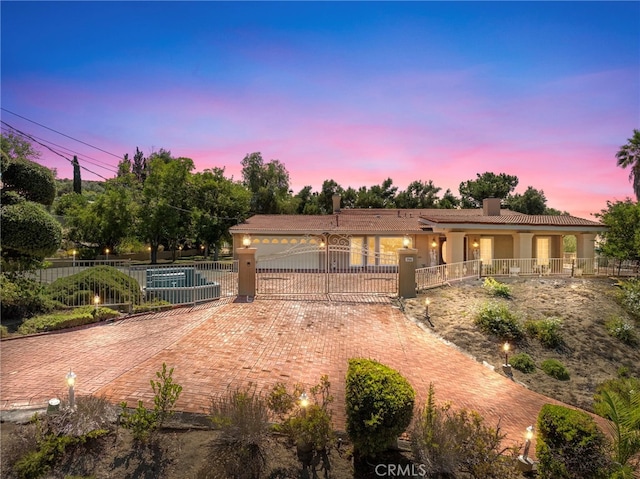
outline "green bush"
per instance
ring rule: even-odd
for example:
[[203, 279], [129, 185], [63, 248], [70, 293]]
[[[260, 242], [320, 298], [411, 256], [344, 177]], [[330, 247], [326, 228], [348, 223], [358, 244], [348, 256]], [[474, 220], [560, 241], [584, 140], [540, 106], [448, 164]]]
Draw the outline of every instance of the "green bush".
[[628, 345], [633, 345], [637, 343], [638, 337], [633, 324], [623, 319], [618, 316], [614, 316], [606, 323], [606, 327], [609, 334], [619, 340]]
[[545, 319], [527, 321], [525, 324], [525, 329], [529, 335], [536, 338], [545, 346], [549, 348], [556, 348], [560, 346], [564, 343], [561, 333], [562, 323], [562, 319], [555, 317], [543, 318]]
[[465, 409], [452, 410], [450, 404], [436, 406], [433, 384], [430, 384], [427, 402], [413, 426], [411, 432], [411, 446], [416, 462], [421, 464], [421, 477], [459, 477], [458, 474], [465, 473], [476, 479], [515, 479], [521, 477], [516, 469], [518, 447], [505, 448], [502, 443], [506, 436], [500, 432], [499, 427], [493, 428], [485, 424], [484, 419], [479, 413]]
[[63, 304], [72, 306], [93, 304], [94, 296], [99, 295], [101, 304], [116, 304], [129, 303], [135, 305], [141, 303], [142, 297], [141, 290], [138, 282], [133, 278], [113, 267], [101, 265], [92, 267], [73, 275], [58, 279], [50, 285], [49, 292], [52, 298]]
[[561, 380], [569, 380], [570, 376], [568, 371], [564, 365], [559, 361], [555, 359], [548, 359], [543, 361], [541, 365], [542, 370], [548, 375], [556, 379]]
[[537, 424], [538, 433], [536, 447], [536, 454], [539, 461], [538, 470], [539, 476], [543, 479], [595, 479], [606, 478], [609, 465], [605, 436], [598, 428], [594, 420], [587, 413], [561, 406], [546, 404], [542, 408], [539, 414]]
[[602, 392], [606, 392], [610, 394], [614, 394], [618, 396], [628, 404], [631, 402], [632, 391], [640, 391], [640, 379], [633, 376], [628, 377], [626, 376], [608, 380], [596, 386], [596, 391], [594, 395], [594, 409], [596, 413], [601, 416], [606, 417], [608, 413], [608, 408], [602, 408], [603, 402]]
[[167, 366], [163, 362], [161, 371], [156, 372], [157, 381], [149, 380], [154, 394], [154, 409], [151, 411], [145, 409], [142, 401], [138, 401], [137, 408], [132, 412], [127, 411], [127, 402], [121, 403], [120, 423], [123, 427], [131, 430], [135, 441], [139, 443], [145, 443], [157, 429], [161, 428], [167, 418], [173, 414], [174, 407], [182, 391], [182, 386], [173, 382], [172, 376], [174, 369], [167, 370]]
[[346, 382], [346, 399], [347, 431], [353, 443], [355, 452], [365, 457], [371, 457], [387, 449], [394, 440], [409, 426], [412, 419], [415, 393], [408, 381], [398, 372], [374, 360], [358, 358], [349, 360]]
[[524, 373], [530, 373], [534, 371], [536, 366], [534, 361], [529, 354], [525, 353], [519, 353], [513, 355], [510, 359], [509, 364], [515, 369]]
[[491, 295], [499, 297], [507, 298], [511, 298], [511, 290], [509, 286], [503, 283], [499, 282], [492, 277], [486, 277], [483, 283], [483, 288], [488, 291]]
[[71, 310], [61, 311], [53, 313], [34, 317], [25, 321], [18, 329], [18, 333], [23, 334], [33, 334], [39, 332], [50, 331], [74, 327], [93, 323], [117, 317], [119, 316], [119, 312], [105, 307], [98, 307], [86, 306]]
[[0, 209], [2, 253], [3, 258], [21, 260], [19, 259], [32, 258], [41, 260], [55, 253], [61, 245], [62, 239], [62, 226], [42, 205], [28, 201], [19, 204], [4, 206]]
[[493, 335], [503, 340], [507, 340], [516, 342], [521, 340], [524, 336], [524, 331], [517, 316], [509, 310], [506, 304], [490, 302], [483, 305], [476, 314], [475, 323], [484, 333]]
[[20, 320], [31, 317], [35, 315], [52, 311], [55, 304], [49, 297], [44, 286], [40, 283], [31, 279], [25, 278], [20, 276], [10, 277], [4, 274], [0, 274], [0, 310], [0, 315], [3, 321], [12, 320]]
[[620, 282], [621, 292], [620, 290], [619, 299], [623, 307], [631, 314], [640, 320], [640, 279], [631, 279], [629, 280]]

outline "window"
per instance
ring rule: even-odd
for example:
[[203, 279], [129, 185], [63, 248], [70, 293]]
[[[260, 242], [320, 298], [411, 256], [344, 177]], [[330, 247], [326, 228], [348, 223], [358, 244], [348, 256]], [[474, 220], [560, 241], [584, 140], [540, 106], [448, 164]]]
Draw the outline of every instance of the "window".
[[536, 252], [537, 264], [540, 266], [548, 266], [549, 264], [550, 253], [551, 241], [549, 237], [538, 237], [536, 240]]
[[363, 266], [363, 258], [364, 238], [360, 237], [350, 238], [350, 249], [349, 258], [350, 266]]
[[380, 265], [398, 265], [397, 251], [403, 247], [403, 237], [380, 237], [379, 240]]
[[487, 264], [492, 262], [493, 258], [493, 237], [480, 237], [480, 258], [483, 263]]

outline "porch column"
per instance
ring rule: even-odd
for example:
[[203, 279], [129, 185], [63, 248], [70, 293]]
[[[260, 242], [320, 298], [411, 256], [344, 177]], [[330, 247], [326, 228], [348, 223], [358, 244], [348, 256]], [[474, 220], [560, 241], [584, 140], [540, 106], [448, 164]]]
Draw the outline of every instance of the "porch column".
[[415, 272], [417, 260], [417, 249], [409, 248], [403, 248], [398, 250], [398, 257], [399, 261], [398, 270], [398, 296], [404, 298], [416, 298], [416, 281]]
[[464, 239], [467, 233], [463, 232], [448, 232], [445, 234], [447, 243], [445, 262], [448, 264], [460, 262], [464, 262]]
[[[533, 240], [534, 233], [522, 232], [513, 234], [514, 239], [513, 243], [514, 247], [514, 253], [513, 257], [517, 259], [523, 259], [530, 260], [533, 256]], [[532, 267], [532, 261], [521, 261], [519, 266], [521, 274], [527, 274], [531, 273]]]
[[252, 297], [256, 295], [256, 248], [244, 248], [237, 248], [236, 252], [238, 256], [238, 296], [250, 296]]
[[576, 254], [578, 260], [585, 259], [588, 261], [578, 262], [584, 264], [576, 264], [576, 267], [582, 268], [584, 273], [593, 273], [595, 253], [595, 234], [590, 234], [585, 233], [581, 234], [575, 234], [577, 243]]

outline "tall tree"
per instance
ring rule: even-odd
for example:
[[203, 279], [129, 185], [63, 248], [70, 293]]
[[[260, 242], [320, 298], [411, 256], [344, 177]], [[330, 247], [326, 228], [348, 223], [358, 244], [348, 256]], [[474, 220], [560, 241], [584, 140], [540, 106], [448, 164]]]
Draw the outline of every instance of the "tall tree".
[[523, 194], [517, 194], [509, 195], [506, 200], [506, 205], [510, 210], [531, 215], [539, 215], [546, 214], [546, 198], [543, 190], [537, 190], [530, 186], [529, 186]]
[[477, 179], [460, 183], [459, 190], [461, 196], [463, 208], [476, 208], [482, 206], [483, 200], [487, 198], [495, 198], [506, 199], [509, 194], [513, 191], [518, 184], [518, 178], [504, 173], [497, 175], [491, 172], [486, 172], [482, 174], [477, 174]]
[[283, 212], [287, 207], [286, 203], [289, 198], [289, 174], [284, 165], [279, 160], [272, 160], [265, 163], [259, 151], [245, 156], [241, 163], [243, 182], [252, 194], [251, 203], [251, 211], [256, 214], [275, 214]]
[[333, 213], [333, 195], [339, 195], [342, 197], [344, 191], [342, 187], [335, 181], [333, 179], [324, 181], [320, 192], [318, 195], [318, 201], [320, 209], [323, 214], [329, 214]]
[[440, 200], [438, 200], [437, 207], [444, 209], [455, 209], [460, 206], [461, 200], [452, 193], [450, 189], [447, 189]]
[[80, 167], [79, 162], [77, 156], [74, 155], [72, 163], [73, 167], [73, 189], [74, 193], [78, 194], [82, 194], [82, 187]]
[[626, 201], [607, 202], [607, 209], [602, 211], [596, 215], [605, 226], [609, 229], [601, 234], [603, 240], [600, 246], [600, 250], [605, 256], [621, 260], [640, 260], [640, 204], [627, 199]]
[[224, 176], [224, 169], [214, 168], [192, 176], [193, 192], [191, 196], [194, 222], [194, 235], [196, 239], [206, 245], [207, 249], [212, 248], [214, 252], [214, 260], [218, 259], [219, 250], [222, 242], [230, 239], [229, 228], [242, 222], [249, 214], [251, 194], [245, 186]]
[[406, 190], [400, 192], [395, 199], [396, 206], [399, 208], [435, 208], [438, 198], [437, 196], [441, 188], [435, 186], [431, 180], [424, 182], [417, 180], [409, 184]]
[[616, 153], [617, 163], [618, 166], [624, 168], [630, 167], [631, 169], [629, 177], [629, 180], [633, 182], [634, 193], [637, 201], [640, 201], [640, 130], [634, 129], [632, 137], [628, 139], [626, 144], [620, 147], [619, 151]]

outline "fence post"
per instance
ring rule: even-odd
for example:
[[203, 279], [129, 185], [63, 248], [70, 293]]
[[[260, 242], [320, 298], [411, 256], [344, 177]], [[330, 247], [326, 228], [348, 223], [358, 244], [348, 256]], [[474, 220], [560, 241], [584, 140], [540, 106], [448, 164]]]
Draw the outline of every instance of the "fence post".
[[398, 257], [399, 261], [398, 270], [398, 296], [404, 298], [414, 298], [417, 296], [416, 291], [416, 279], [415, 274], [417, 258], [417, 250], [412, 248], [404, 248], [398, 250]]
[[573, 259], [572, 258], [571, 267], [571, 277], [575, 277], [574, 276], [575, 260]]
[[256, 248], [245, 247], [236, 249], [238, 256], [238, 296], [250, 296], [252, 297], [256, 295]]

